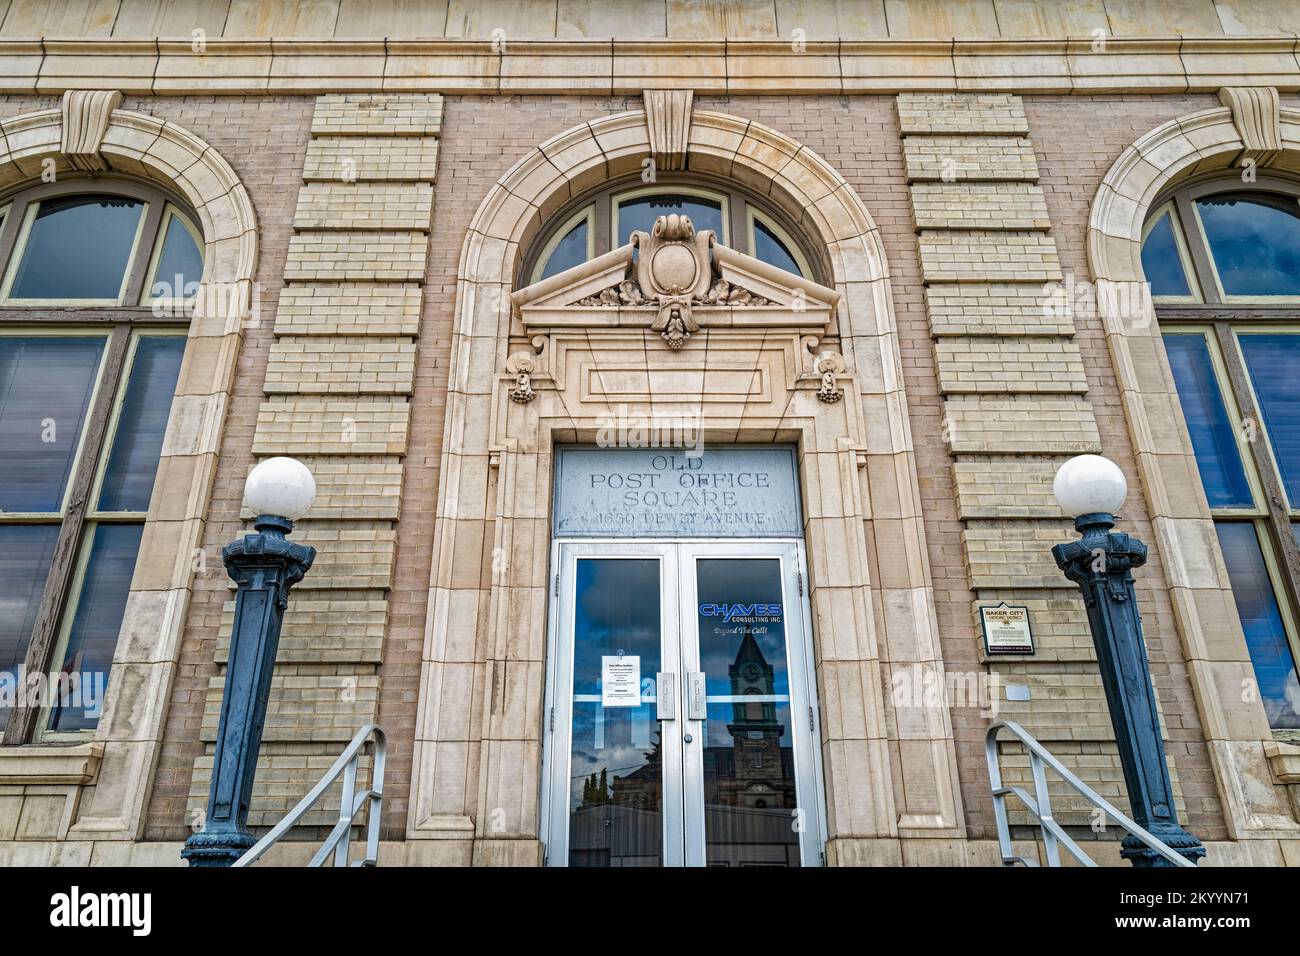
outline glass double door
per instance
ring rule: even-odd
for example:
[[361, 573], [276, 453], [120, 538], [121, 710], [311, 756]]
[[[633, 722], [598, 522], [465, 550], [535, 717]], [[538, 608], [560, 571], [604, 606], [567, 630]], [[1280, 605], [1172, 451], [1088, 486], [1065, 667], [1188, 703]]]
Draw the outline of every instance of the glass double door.
[[548, 715], [543, 811], [548, 864], [580, 866], [792, 866], [820, 864], [822, 842], [817, 725], [802, 583], [801, 545], [787, 540], [708, 542], [555, 542]]

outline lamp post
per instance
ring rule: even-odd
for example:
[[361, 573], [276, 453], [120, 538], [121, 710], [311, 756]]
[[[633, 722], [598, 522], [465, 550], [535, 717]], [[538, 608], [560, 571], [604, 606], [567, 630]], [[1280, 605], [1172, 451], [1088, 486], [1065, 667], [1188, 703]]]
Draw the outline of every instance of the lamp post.
[[288, 590], [303, 578], [315, 558], [315, 549], [286, 540], [295, 519], [307, 511], [315, 495], [315, 481], [310, 471], [297, 460], [280, 457], [262, 462], [251, 471], [245, 484], [245, 501], [257, 516], [254, 530], [222, 548], [222, 561], [237, 586], [234, 615], [204, 829], [188, 838], [181, 854], [191, 866], [220, 867], [232, 865], [255, 841], [246, 824]]
[[[1176, 852], [1195, 863], [1206, 854], [1199, 840], [1178, 824], [1135, 593], [1132, 570], [1145, 564], [1148, 550], [1141, 541], [1125, 533], [1111, 532], [1115, 514], [1126, 499], [1127, 487], [1122, 471], [1111, 461], [1096, 455], [1081, 455], [1064, 462], [1054, 478], [1053, 492], [1064, 512], [1073, 517], [1082, 539], [1053, 547], [1056, 564], [1082, 591], [1134, 820]], [[1121, 855], [1135, 866], [1152, 867], [1172, 865], [1131, 834], [1123, 839]]]

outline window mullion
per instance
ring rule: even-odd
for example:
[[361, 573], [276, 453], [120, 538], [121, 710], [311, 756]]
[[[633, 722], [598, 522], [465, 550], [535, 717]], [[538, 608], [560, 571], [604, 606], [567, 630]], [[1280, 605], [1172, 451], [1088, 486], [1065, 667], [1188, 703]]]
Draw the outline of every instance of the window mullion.
[[[106, 440], [106, 433], [124, 372], [124, 364], [131, 338], [131, 326], [124, 324], [115, 327], [110, 337], [103, 374], [92, 409], [85, 426], [85, 436], [54, 555], [24, 663], [24, 674], [47, 673], [50, 654], [57, 636], [62, 612], [67, 603], [68, 591], [87, 514], [93, 508], [89, 500], [97, 468]], [[31, 738], [40, 708], [34, 707], [25, 694], [19, 694], [2, 741], [6, 746], [23, 743]]]
[[11, 257], [22, 222], [26, 215], [27, 201], [20, 196], [14, 196], [9, 205], [9, 210], [0, 229], [0, 284], [2, 284], [4, 276], [7, 271]]
[[1217, 304], [1222, 301], [1215, 273], [1197, 215], [1186, 192], [1179, 192], [1174, 199], [1187, 249], [1191, 257], [1203, 302]]
[[1260, 411], [1256, 405], [1246, 369], [1238, 348], [1232, 326], [1226, 322], [1215, 322], [1214, 331], [1237, 406], [1244, 421], [1252, 423], [1253, 439], [1246, 441], [1263, 493], [1265, 514], [1273, 547], [1280, 558], [1287, 598], [1291, 608], [1300, 608], [1300, 550], [1292, 531], [1290, 514], [1281, 480], [1267, 447]]
[[153, 256], [154, 248], [159, 240], [159, 231], [165, 204], [157, 199], [148, 202], [145, 211], [144, 221], [140, 229], [132, 259], [128, 264], [128, 275], [123, 298], [123, 305], [134, 306], [141, 302], [143, 287], [148, 278], [147, 273]]

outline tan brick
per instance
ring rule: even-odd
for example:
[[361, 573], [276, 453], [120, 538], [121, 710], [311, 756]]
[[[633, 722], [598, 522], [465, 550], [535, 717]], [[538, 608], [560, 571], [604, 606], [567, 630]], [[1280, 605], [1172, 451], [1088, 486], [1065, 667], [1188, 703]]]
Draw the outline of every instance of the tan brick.
[[404, 454], [406, 450], [410, 408], [406, 401], [354, 401], [323, 399], [295, 398], [266, 401], [260, 406], [252, 449], [254, 454], [299, 456], [306, 455], [369, 455]]
[[309, 394], [410, 394], [413, 388], [416, 344], [407, 338], [297, 336], [279, 338], [273, 347], [268, 361], [264, 389], [268, 393]]

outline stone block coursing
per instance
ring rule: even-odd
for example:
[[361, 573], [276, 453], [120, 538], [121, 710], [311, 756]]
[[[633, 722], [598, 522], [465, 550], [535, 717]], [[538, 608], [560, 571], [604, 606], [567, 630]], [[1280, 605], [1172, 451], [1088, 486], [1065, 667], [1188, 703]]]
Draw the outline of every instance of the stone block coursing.
[[904, 139], [905, 171], [910, 181], [1036, 181], [1038, 177], [1037, 163], [1029, 140], [1019, 137], [935, 136], [914, 137]]
[[310, 394], [409, 394], [413, 387], [416, 346], [410, 338], [334, 336], [298, 337], [281, 336], [272, 349], [266, 373], [265, 390], [269, 393]]
[[1068, 339], [1039, 337], [951, 337], [936, 340], [935, 349], [940, 388], [943, 393], [1086, 393], [1087, 382], [1078, 347]]
[[919, 93], [903, 93], [896, 98], [901, 132], [905, 137], [911, 134], [973, 134], [977, 135], [1006, 134], [1026, 135], [1029, 130], [1022, 99], [1017, 95], [1003, 93], [975, 94]]
[[418, 332], [421, 286], [414, 284], [355, 283], [333, 283], [323, 284], [303, 283], [289, 286], [280, 294], [274, 330], [279, 335], [344, 335], [413, 336]]

